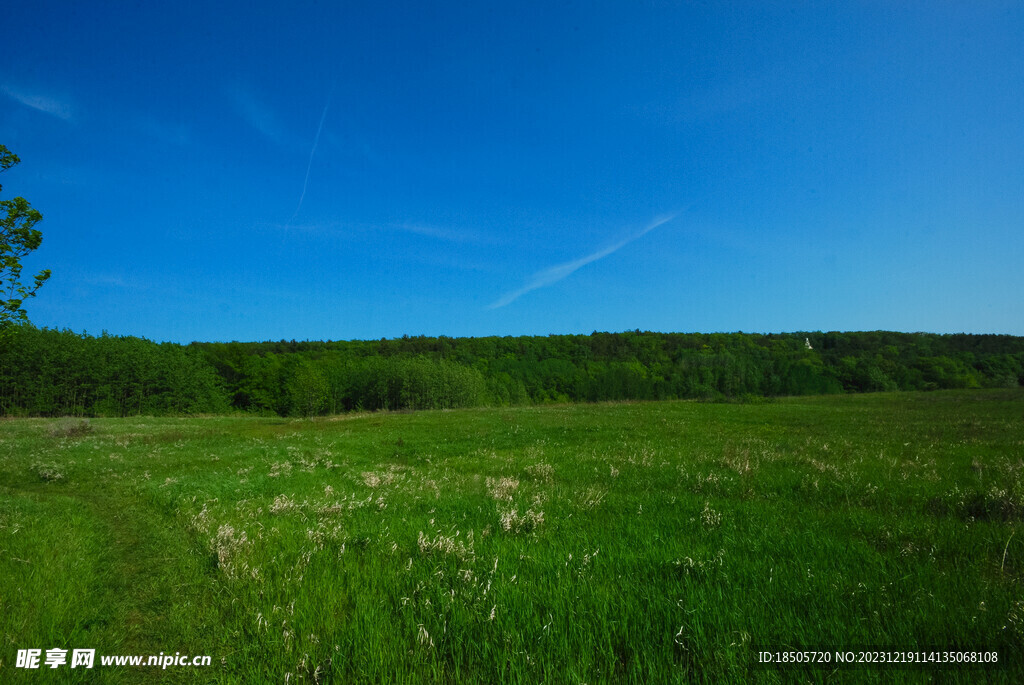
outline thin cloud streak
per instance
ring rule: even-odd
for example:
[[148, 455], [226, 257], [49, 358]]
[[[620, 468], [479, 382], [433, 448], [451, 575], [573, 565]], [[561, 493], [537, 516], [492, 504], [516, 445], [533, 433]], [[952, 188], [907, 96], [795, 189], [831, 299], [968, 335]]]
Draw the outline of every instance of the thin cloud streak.
[[460, 229], [444, 228], [432, 225], [417, 223], [403, 223], [399, 224], [389, 224], [386, 228], [434, 239], [439, 241], [453, 243], [478, 243], [482, 242], [481, 236], [473, 232]]
[[320, 138], [332, 96], [335, 88], [332, 86], [320, 119], [316, 135], [310, 153], [306, 172], [301, 194], [295, 211], [287, 223], [290, 224], [298, 214], [301, 208], [307, 188], [312, 163]]
[[230, 89], [228, 93], [237, 111], [247, 123], [269, 140], [276, 145], [285, 149], [291, 149], [293, 144], [279, 123], [276, 116], [272, 110], [254, 97], [248, 90], [240, 86], [235, 86]]
[[5, 84], [0, 89], [4, 94], [24, 105], [66, 121], [71, 121], [73, 117], [73, 108], [71, 104], [54, 97], [28, 93]]
[[638, 233], [608, 247], [581, 258], [554, 266], [536, 273], [531, 278], [524, 286], [517, 290], [509, 292], [487, 307], [492, 310], [506, 306], [526, 294], [534, 290], [552, 285], [564, 279], [584, 266], [608, 256], [645, 235], [656, 228], [674, 219], [679, 213], [675, 213], [657, 218]]
[[152, 117], [139, 117], [133, 124], [138, 131], [162, 143], [181, 147], [191, 143], [190, 129], [182, 123], [166, 123]]
[[344, 236], [348, 238], [362, 238], [376, 242], [382, 234], [407, 234], [421, 237], [442, 243], [461, 244], [495, 244], [497, 240], [460, 228], [445, 228], [431, 225], [414, 223], [374, 222], [365, 222], [328, 220], [315, 220], [299, 223], [262, 222], [255, 225], [259, 230], [280, 231], [296, 231], [324, 237]]

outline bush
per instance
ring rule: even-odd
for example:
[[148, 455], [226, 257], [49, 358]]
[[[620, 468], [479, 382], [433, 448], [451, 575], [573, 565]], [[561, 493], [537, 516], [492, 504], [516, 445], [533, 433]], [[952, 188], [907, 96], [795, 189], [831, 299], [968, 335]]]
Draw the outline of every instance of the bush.
[[88, 420], [84, 419], [77, 420], [71, 419], [62, 419], [48, 426], [48, 433], [50, 437], [58, 438], [81, 437], [92, 433], [93, 429]]

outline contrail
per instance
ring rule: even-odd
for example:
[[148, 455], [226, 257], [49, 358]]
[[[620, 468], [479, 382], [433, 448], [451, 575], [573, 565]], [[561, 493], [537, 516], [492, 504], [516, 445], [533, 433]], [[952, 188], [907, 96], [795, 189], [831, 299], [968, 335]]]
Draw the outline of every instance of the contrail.
[[678, 216], [677, 212], [669, 215], [658, 217], [638, 233], [608, 247], [578, 259], [560, 264], [541, 271], [534, 274], [524, 286], [517, 290], [507, 293], [492, 304], [488, 305], [487, 309], [495, 309], [506, 306], [528, 292], [551, 285], [566, 278], [577, 270], [586, 265], [610, 255], [661, 225], [670, 221]]
[[318, 144], [319, 140], [334, 91], [334, 86], [333, 84], [320, 119], [318, 127], [310, 153], [306, 172], [301, 194], [295, 211], [286, 224], [286, 229], [295, 218], [301, 208], [307, 188], [312, 163]]

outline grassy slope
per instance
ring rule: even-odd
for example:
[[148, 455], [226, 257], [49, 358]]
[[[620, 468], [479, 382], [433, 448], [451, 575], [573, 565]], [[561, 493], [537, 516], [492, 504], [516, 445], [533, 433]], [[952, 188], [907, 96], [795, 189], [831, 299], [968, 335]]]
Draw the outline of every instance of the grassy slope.
[[[105, 654], [210, 653], [213, 668], [63, 670], [31, 674], [34, 681], [147, 682], [293, 682], [560, 682], [780, 681], [778, 670], [749, 670], [750, 646], [957, 645], [997, 649], [1009, 665], [984, 672], [995, 681], [1024, 678], [1018, 655], [1024, 639], [1024, 539], [1014, 535], [1024, 515], [1024, 394], [1016, 391], [797, 398], [763, 405], [714, 405], [678, 402], [363, 415], [309, 422], [250, 418], [96, 420], [87, 436], [52, 436], [52, 420], [0, 422], [0, 680], [30, 676], [13, 668], [17, 648], [92, 647]], [[839, 681], [871, 680], [878, 672], [862, 669], [836, 674]], [[977, 682], [979, 670], [946, 671], [954, 680]], [[899, 671], [899, 679], [927, 679], [929, 672]]]

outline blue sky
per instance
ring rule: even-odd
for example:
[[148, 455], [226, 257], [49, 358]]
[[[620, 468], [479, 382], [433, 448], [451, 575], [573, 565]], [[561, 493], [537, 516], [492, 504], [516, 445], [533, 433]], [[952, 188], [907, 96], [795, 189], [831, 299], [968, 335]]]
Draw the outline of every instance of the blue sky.
[[508, 335], [630, 330], [693, 331], [893, 330], [1024, 334], [1024, 5], [1018, 2], [370, 3], [58, 3], [35, 1], [5, 8], [5, 57], [0, 66], [0, 138], [23, 162], [2, 176], [4, 198], [23, 194], [44, 214], [42, 247], [26, 261], [26, 271], [50, 267], [54, 275], [27, 308], [36, 325], [173, 340], [355, 339], [418, 335]]

